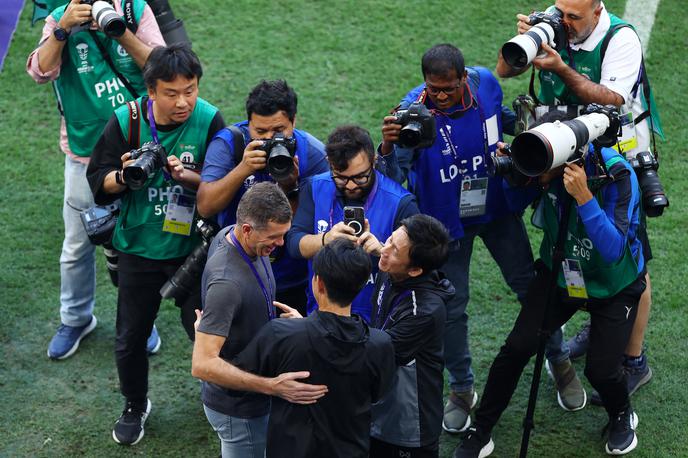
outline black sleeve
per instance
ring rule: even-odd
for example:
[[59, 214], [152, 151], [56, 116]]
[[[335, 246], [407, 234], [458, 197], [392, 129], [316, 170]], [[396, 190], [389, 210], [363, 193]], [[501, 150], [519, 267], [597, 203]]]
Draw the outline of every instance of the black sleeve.
[[114, 194], [108, 194], [103, 191], [102, 187], [106, 175], [114, 170], [120, 170], [122, 167], [121, 156], [131, 149], [123, 135], [116, 116], [113, 114], [106, 125], [92, 152], [87, 170], [87, 179], [95, 200], [95, 203], [99, 205], [107, 205], [120, 198], [122, 193]]
[[411, 361], [416, 358], [418, 352], [426, 346], [427, 342], [435, 338], [438, 333], [443, 333], [443, 320], [435, 314], [431, 315], [409, 315], [396, 322], [392, 327], [384, 330], [391, 336], [394, 348], [396, 364], [400, 366], [406, 365]]
[[213, 118], [211, 122], [208, 130], [208, 134], [206, 140], [206, 148], [210, 143], [217, 132], [226, 126], [225, 122], [219, 110], [218, 110]]
[[[373, 373], [373, 383], [371, 389], [371, 400], [374, 404], [387, 393], [391, 387], [393, 382], [395, 373], [397, 368], [394, 359], [394, 348], [391, 341], [387, 335], [386, 338], [382, 340], [376, 353], [376, 361], [371, 361]], [[376, 332], [384, 333], [385, 332], [376, 330]]]

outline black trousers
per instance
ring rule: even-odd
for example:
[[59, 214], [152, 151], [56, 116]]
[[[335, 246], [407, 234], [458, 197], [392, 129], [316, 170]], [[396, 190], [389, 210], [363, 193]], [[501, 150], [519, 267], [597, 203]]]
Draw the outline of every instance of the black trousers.
[[[168, 260], [152, 260], [129, 254], [119, 253], [119, 282], [116, 326], [115, 357], [120, 383], [120, 390], [127, 400], [139, 402], [146, 400], [148, 385], [148, 357], [146, 349], [147, 338], [150, 334], [162, 300], [159, 290], [168, 279], [172, 277], [185, 258], [179, 258]], [[196, 290], [182, 302], [175, 302], [181, 311], [181, 321], [188, 336], [193, 342], [194, 334], [195, 308], [201, 308], [200, 291], [200, 277]]]
[[369, 458], [437, 458], [439, 455], [439, 441], [437, 441], [432, 444], [422, 447], [414, 448], [404, 447], [381, 441], [372, 437], [370, 439], [370, 445]]
[[481, 434], [489, 434], [510, 401], [525, 366], [537, 351], [539, 340], [538, 333], [545, 311], [547, 315], [545, 330], [547, 335], [568, 321], [579, 308], [584, 307], [591, 315], [590, 343], [585, 366], [585, 375], [599, 394], [609, 415], [615, 415], [631, 406], [624, 374], [621, 369], [623, 354], [632, 330], [637, 312], [638, 301], [645, 288], [644, 272], [633, 282], [616, 295], [606, 299], [589, 299], [585, 303], [580, 300], [573, 301], [569, 299], [566, 290], [558, 289], [557, 303], [547, 307], [545, 296], [551, 272], [538, 260], [536, 276], [530, 286], [527, 298], [506, 341], [492, 364], [481, 402], [476, 414], [476, 426]]

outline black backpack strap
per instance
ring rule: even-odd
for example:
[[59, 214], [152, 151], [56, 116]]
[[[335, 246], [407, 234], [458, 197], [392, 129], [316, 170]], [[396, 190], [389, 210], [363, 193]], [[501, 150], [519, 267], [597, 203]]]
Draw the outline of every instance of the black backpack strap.
[[134, 13], [133, 0], [124, 0], [122, 3], [122, 7], [127, 28], [134, 34], [138, 31], [138, 23]]
[[232, 145], [234, 154], [235, 166], [239, 164], [242, 160], [245, 147], [245, 143], [243, 134], [240, 128], [234, 125], [229, 125], [226, 127], [232, 135]]
[[127, 141], [129, 145], [133, 149], [137, 149], [140, 145], [140, 130], [141, 118], [142, 114], [140, 105], [135, 101], [129, 101], [127, 103], [129, 111], [129, 124], [128, 137]]
[[138, 92], [135, 90], [131, 84], [122, 73], [118, 71], [111, 59], [107, 51], [99, 39], [95, 31], [89, 29], [89, 32], [96, 43], [99, 50], [103, 58], [111, 69], [128, 90], [134, 99], [138, 98], [139, 96]]

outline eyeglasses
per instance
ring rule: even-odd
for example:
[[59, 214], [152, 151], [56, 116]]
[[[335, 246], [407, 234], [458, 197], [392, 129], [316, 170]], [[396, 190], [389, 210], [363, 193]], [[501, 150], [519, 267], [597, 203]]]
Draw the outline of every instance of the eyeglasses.
[[435, 87], [431, 85], [426, 82], [425, 84], [428, 94], [434, 96], [438, 96], [441, 92], [448, 96], [454, 95], [462, 86], [461, 82], [455, 86], [440, 88]]
[[339, 186], [346, 186], [350, 180], [351, 181], [358, 186], [362, 186], [368, 183], [373, 171], [372, 165], [368, 170], [362, 173], [352, 176], [348, 176], [338, 175], [332, 172], [331, 176], [334, 182]]

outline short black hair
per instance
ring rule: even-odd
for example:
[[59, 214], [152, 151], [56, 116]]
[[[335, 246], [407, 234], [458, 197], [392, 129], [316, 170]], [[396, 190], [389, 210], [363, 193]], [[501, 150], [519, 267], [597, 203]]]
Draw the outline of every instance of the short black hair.
[[280, 224], [283, 224], [291, 221], [292, 215], [291, 207], [287, 198], [283, 191], [274, 183], [270, 182], [261, 182], [252, 186], [240, 199], [236, 213], [237, 223], [239, 225], [246, 223], [258, 230], [265, 229], [270, 221]]
[[254, 87], [247, 97], [246, 106], [247, 119], [250, 120], [253, 113], [263, 116], [270, 116], [280, 111], [284, 111], [290, 121], [294, 121], [297, 110], [297, 106], [298, 100], [295, 91], [289, 86], [285, 80], [278, 80], [270, 81], [262, 80], [258, 85]]
[[148, 58], [142, 71], [145, 84], [149, 88], [154, 89], [158, 80], [169, 82], [180, 76], [190, 79], [197, 78], [200, 82], [203, 72], [202, 67], [197, 55], [193, 52], [188, 44], [182, 43], [177, 43], [165, 47], [161, 46], [153, 49]]
[[438, 220], [431, 216], [423, 214], [416, 214], [401, 221], [401, 226], [405, 229], [411, 244], [409, 251], [410, 267], [417, 267], [422, 269], [424, 273], [432, 271], [441, 267], [448, 260], [450, 236], [448, 231], [444, 225]]
[[347, 239], [336, 239], [320, 249], [313, 259], [313, 271], [323, 282], [327, 291], [327, 296], [330, 301], [342, 307], [350, 305], [354, 299], [367, 283], [371, 273], [372, 265], [370, 257], [361, 246]]
[[370, 160], [371, 164], [374, 162], [375, 150], [372, 140], [368, 131], [359, 126], [353, 125], [344, 125], [338, 127], [328, 136], [327, 143], [325, 147], [328, 161], [335, 170], [345, 170], [348, 166], [349, 161], [356, 156], [363, 150]]
[[443, 76], [447, 76], [453, 69], [459, 78], [465, 73], [465, 66], [464, 57], [460, 49], [448, 43], [444, 43], [433, 46], [422, 56], [422, 72], [424, 79], [428, 75]]

